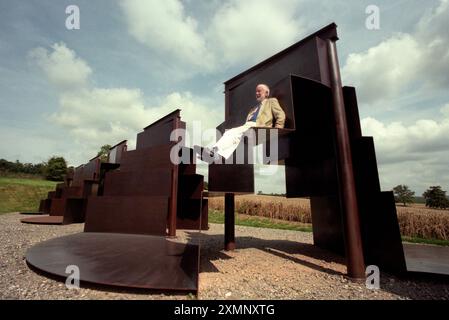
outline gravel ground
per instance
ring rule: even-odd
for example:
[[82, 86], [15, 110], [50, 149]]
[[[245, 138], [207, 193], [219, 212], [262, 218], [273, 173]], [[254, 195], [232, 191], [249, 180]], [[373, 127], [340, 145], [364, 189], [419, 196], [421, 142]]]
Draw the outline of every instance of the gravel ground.
[[[223, 251], [223, 225], [211, 224], [210, 229], [199, 236], [201, 242], [201, 255], [199, 299], [444, 299], [449, 300], [449, 281], [442, 279], [401, 279], [382, 273], [380, 290], [368, 290], [365, 285], [352, 282], [344, 278], [346, 269], [342, 258], [312, 246], [312, 233], [236, 226], [237, 250], [230, 252]], [[170, 295], [166, 293], [142, 291], [129, 291], [91, 285], [68, 291], [63, 282], [40, 275], [29, 269], [24, 258], [27, 249], [39, 242], [60, 236], [81, 232], [84, 225], [78, 224], [63, 226], [47, 226], [23, 224], [18, 220], [26, 216], [13, 213], [0, 215], [0, 299], [192, 299], [194, 296], [184, 294]], [[199, 237], [191, 232], [178, 232], [180, 239], [187, 237]]]

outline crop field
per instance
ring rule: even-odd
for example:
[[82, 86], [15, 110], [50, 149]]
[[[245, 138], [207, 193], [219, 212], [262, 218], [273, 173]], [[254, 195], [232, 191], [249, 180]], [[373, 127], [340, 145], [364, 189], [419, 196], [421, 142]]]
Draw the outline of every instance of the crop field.
[[[260, 195], [241, 195], [235, 197], [235, 207], [238, 214], [263, 217], [304, 223], [311, 224], [312, 222], [310, 203], [309, 199], [301, 198], [288, 199], [284, 197]], [[397, 208], [398, 220], [402, 236], [417, 238], [449, 241], [449, 210], [431, 209], [427, 208], [422, 204], [415, 204], [405, 207], [398, 205]], [[209, 209], [220, 211], [224, 210], [224, 197], [211, 197], [209, 200]]]

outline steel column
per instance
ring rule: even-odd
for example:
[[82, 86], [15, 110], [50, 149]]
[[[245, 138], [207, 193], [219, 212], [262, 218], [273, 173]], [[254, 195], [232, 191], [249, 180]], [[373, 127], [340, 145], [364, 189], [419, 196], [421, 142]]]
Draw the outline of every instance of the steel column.
[[224, 230], [225, 236], [225, 250], [229, 251], [235, 249], [235, 210], [234, 193], [225, 193], [225, 232]]
[[335, 39], [328, 39], [327, 43], [329, 66], [332, 93], [333, 99], [336, 130], [336, 143], [338, 162], [338, 170], [340, 194], [344, 217], [344, 228], [345, 244], [347, 264], [347, 272], [349, 277], [355, 279], [365, 279], [365, 268], [362, 243], [360, 228], [359, 213], [357, 201], [350, 142], [347, 124], [341, 79], [338, 59]]
[[[168, 237], [176, 237], [176, 233], [177, 211], [178, 182], [179, 168], [179, 164], [173, 164], [172, 174], [171, 181], [171, 195], [170, 199], [169, 210], [167, 219], [168, 225]], [[178, 115], [174, 120], [173, 130], [179, 129], [180, 125], [180, 120]], [[175, 142], [171, 145], [174, 145], [178, 142]]]

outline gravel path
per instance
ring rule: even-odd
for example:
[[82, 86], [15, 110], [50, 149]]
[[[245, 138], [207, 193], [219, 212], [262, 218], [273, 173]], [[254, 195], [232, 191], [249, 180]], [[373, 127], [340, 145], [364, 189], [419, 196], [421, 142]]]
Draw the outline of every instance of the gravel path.
[[[357, 284], [347, 280], [344, 275], [346, 270], [343, 259], [311, 245], [312, 241], [312, 233], [236, 226], [237, 250], [230, 252], [223, 251], [223, 225], [211, 224], [210, 229], [200, 235], [201, 249], [200, 284], [198, 299], [444, 299], [449, 300], [449, 282], [441, 280], [409, 279], [399, 279], [386, 274], [381, 274], [381, 290], [369, 290], [362, 284]], [[39, 242], [56, 237], [81, 232], [84, 226], [80, 224], [61, 226], [47, 226], [23, 224], [18, 220], [26, 216], [14, 213], [0, 215], [0, 299], [191, 299], [192, 296], [182, 294], [172, 295], [142, 291], [128, 291], [90, 285], [77, 290], [68, 290], [63, 283], [36, 273], [27, 267], [24, 256], [27, 249]], [[179, 238], [195, 236], [190, 232], [179, 232]]]

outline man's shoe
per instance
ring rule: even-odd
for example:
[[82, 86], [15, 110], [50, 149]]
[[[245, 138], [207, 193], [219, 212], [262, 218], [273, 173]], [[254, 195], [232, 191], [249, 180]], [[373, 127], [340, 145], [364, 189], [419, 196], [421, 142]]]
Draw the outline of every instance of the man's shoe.
[[206, 147], [202, 147], [197, 145], [194, 145], [194, 153], [195, 151], [198, 155], [200, 160], [210, 163], [214, 161], [214, 153], [210, 149]]
[[218, 150], [215, 146], [213, 150], [212, 149], [210, 155], [212, 156], [213, 160], [214, 163], [219, 164], [223, 164], [226, 159], [223, 157], [218, 153]]
[[218, 149], [216, 146], [211, 149], [213, 150], [207, 149], [208, 150], [210, 155], [215, 158], [215, 157], [220, 155], [218, 153]]
[[194, 152], [196, 152], [201, 160], [210, 164], [215, 162], [220, 161], [223, 159], [218, 153], [218, 148], [214, 147], [211, 149], [207, 147], [203, 147], [196, 145], [194, 147]]

